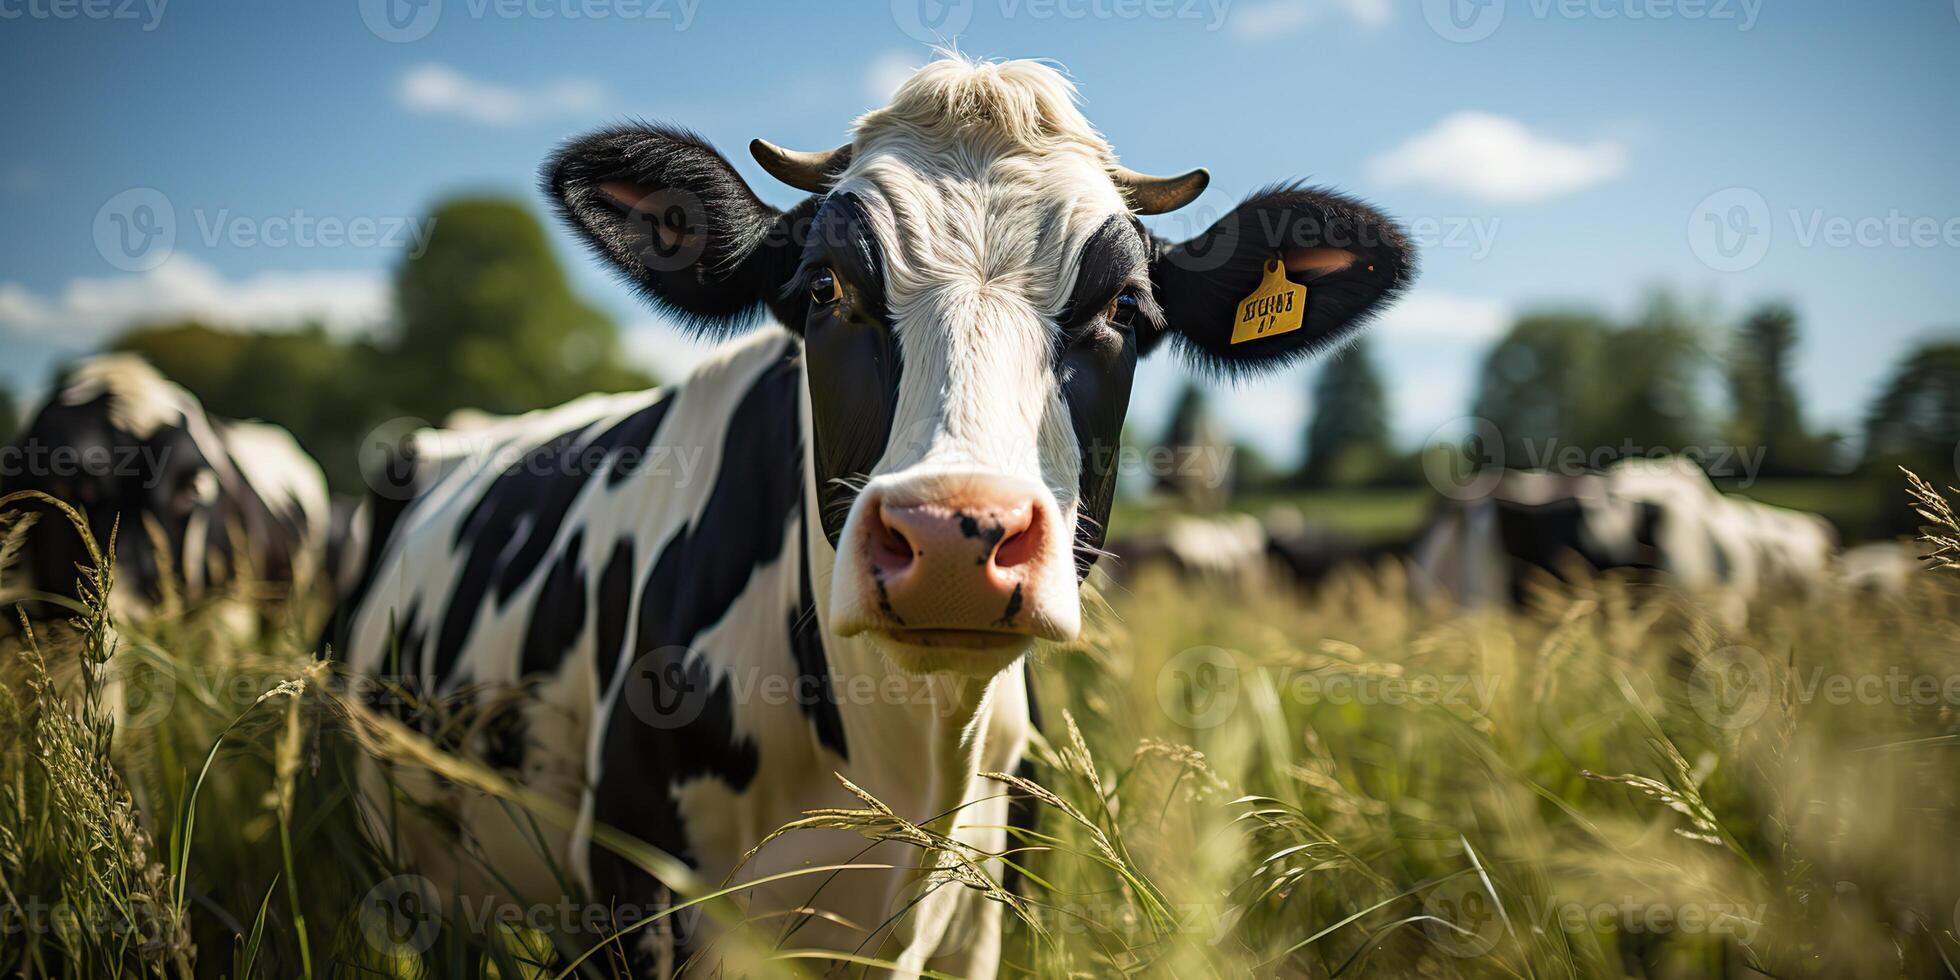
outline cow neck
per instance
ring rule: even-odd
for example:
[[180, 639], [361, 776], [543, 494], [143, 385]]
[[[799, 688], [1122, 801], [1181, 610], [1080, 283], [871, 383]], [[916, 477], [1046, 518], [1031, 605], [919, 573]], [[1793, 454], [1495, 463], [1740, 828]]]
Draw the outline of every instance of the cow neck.
[[[943, 831], [967, 793], [979, 764], [994, 687], [1019, 669], [1018, 664], [989, 678], [941, 674], [918, 675], [901, 672], [863, 637], [840, 638], [830, 631], [831, 580], [837, 555], [818, 520], [805, 520], [802, 559], [807, 562], [825, 661], [840, 697], [850, 759], [840, 772], [909, 819], [941, 818], [934, 825]], [[803, 499], [806, 514], [818, 514], [814, 453], [810, 451], [810, 405], [807, 373], [802, 383]], [[891, 698], [885, 691], [904, 691], [903, 697]], [[855, 697], [852, 691], [871, 691], [870, 697]]]

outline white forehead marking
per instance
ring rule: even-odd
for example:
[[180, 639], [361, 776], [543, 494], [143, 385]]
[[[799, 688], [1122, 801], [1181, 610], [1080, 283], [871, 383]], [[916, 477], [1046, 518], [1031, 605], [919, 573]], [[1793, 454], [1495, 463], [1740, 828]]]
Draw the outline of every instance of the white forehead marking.
[[976, 292], [1016, 297], [1051, 317], [1065, 301], [1082, 245], [1111, 215], [1128, 213], [1127, 204], [1110, 175], [1115, 154], [1077, 108], [1075, 87], [1053, 67], [1027, 60], [991, 63], [948, 57], [923, 66], [899, 89], [890, 105], [863, 116], [856, 125], [853, 160], [834, 190], [856, 194], [865, 207], [884, 252], [890, 309], [903, 320], [903, 310], [927, 291], [950, 290], [963, 299]]
[[878, 473], [973, 470], [1038, 478], [1067, 508], [1076, 496], [1080, 462], [1055, 368], [1056, 319], [1077, 276], [1083, 244], [1113, 215], [1129, 215], [1128, 205], [1112, 178], [1115, 155], [1076, 107], [1076, 90], [1056, 69], [1032, 61], [989, 63], [949, 57], [924, 66], [900, 88], [890, 105], [865, 115], [856, 126], [853, 160], [832, 190], [857, 196], [880, 244], [887, 300], [903, 362], [892, 435]]

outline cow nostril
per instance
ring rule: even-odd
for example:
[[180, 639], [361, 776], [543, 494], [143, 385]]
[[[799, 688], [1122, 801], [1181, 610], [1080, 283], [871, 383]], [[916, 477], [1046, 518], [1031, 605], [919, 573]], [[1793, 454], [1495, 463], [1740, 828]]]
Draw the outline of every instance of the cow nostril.
[[889, 571], [902, 569], [910, 564], [916, 551], [905, 535], [892, 525], [881, 508], [877, 524], [878, 530], [873, 542], [874, 556], [881, 567]]
[[1011, 534], [1000, 543], [993, 554], [991, 564], [995, 567], [1005, 569], [1013, 568], [1033, 561], [1039, 554], [1041, 547], [1041, 519], [1039, 511], [1033, 511], [1025, 527]]

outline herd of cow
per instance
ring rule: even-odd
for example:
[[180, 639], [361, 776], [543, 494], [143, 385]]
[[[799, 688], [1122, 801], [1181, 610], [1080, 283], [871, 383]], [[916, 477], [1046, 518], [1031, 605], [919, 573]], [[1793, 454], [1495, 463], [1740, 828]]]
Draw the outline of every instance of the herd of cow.
[[[1046, 64], [952, 58], [923, 67], [838, 150], [797, 153], [757, 140], [750, 150], [767, 173], [810, 196], [786, 212], [765, 205], [719, 153], [685, 130], [647, 126], [605, 130], [568, 144], [544, 167], [544, 190], [572, 231], [653, 305], [709, 334], [753, 328], [680, 384], [413, 435], [383, 465], [368, 499], [336, 523], [320, 470], [282, 429], [209, 417], [189, 394], [131, 356], [105, 354], [70, 369], [20, 435], [5, 491], [36, 489], [81, 507], [99, 540], [119, 521], [116, 600], [124, 622], [251, 584], [274, 595], [335, 596], [323, 645], [352, 672], [506, 713], [469, 747], [579, 815], [573, 827], [543, 826], [449, 782], [371, 767], [366, 802], [406, 795], [389, 839], [432, 881], [463, 894], [553, 898], [576, 890], [627, 921], [671, 903], [667, 886], [595, 839], [595, 827], [614, 827], [687, 863], [706, 881], [769, 879], [741, 895], [751, 912], [777, 910], [796, 944], [888, 955], [902, 973], [994, 974], [1002, 906], [919, 865], [908, 844], [806, 830], [749, 853], [768, 833], [813, 808], [862, 805], [840, 779], [957, 841], [998, 877], [1011, 805], [985, 773], [1016, 770], [1035, 719], [1022, 665], [1035, 640], [1070, 640], [1080, 627], [1080, 584], [1105, 551], [1116, 453], [1137, 359], [1168, 343], [1213, 375], [1270, 370], [1342, 343], [1414, 279], [1412, 247], [1394, 222], [1352, 198], [1290, 182], [1260, 191], [1189, 241], [1161, 239], [1136, 219], [1184, 206], [1206, 187], [1205, 171], [1155, 178], [1126, 169], [1078, 110], [1071, 85]], [[1583, 478], [1509, 474], [1486, 497], [1448, 507], [1412, 550], [1424, 583], [1472, 601], [1514, 594], [1522, 568], [1555, 568], [1570, 554], [1598, 567], [1654, 567], [1692, 586], [1720, 580], [1748, 592], [1819, 573], [1834, 547], [1821, 521], [1721, 498], [1698, 475], [1667, 464], [1631, 464]], [[1307, 579], [1343, 560], [1339, 541], [1219, 521], [1178, 526], [1152, 547], [1188, 567], [1222, 569], [1267, 552]], [[39, 521], [22, 562], [36, 588], [71, 593], [82, 551], [59, 521]], [[714, 944], [665, 920], [630, 944], [649, 973], [667, 974]], [[1265, 285], [1283, 278], [1295, 303], [1251, 329], [1237, 323]], [[646, 465], [657, 446], [689, 453], [691, 467]], [[796, 877], [796, 870], [839, 865], [855, 870]]]
[[1244, 513], [1175, 516], [1156, 532], [1111, 541], [1109, 573], [1122, 582], [1159, 567], [1182, 577], [1223, 583], [1276, 582], [1310, 588], [1338, 570], [1369, 568], [1387, 559], [1403, 566], [1415, 602], [1440, 600], [1468, 607], [1524, 606], [1534, 582], [1576, 581], [1602, 572], [1695, 594], [1725, 626], [1740, 626], [1757, 598], [1843, 588], [1866, 593], [1897, 593], [1920, 564], [1912, 547], [1880, 541], [1840, 549], [1837, 530], [1823, 517], [1722, 493], [1699, 467], [1677, 457], [1624, 460], [1600, 472], [1564, 475], [1535, 471], [1502, 470], [1467, 495], [1437, 495], [1418, 531], [1405, 538], [1367, 542], [1323, 526], [1307, 525], [1293, 508], [1278, 508], [1263, 520]]

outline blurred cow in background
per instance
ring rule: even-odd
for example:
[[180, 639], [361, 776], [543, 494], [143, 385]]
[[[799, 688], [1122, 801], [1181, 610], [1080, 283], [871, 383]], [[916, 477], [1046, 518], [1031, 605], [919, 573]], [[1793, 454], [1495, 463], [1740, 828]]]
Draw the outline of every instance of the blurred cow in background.
[[1419, 596], [1445, 596], [1470, 606], [1522, 601], [1534, 570], [1565, 579], [1587, 571], [1637, 570], [1689, 591], [1712, 594], [1722, 618], [1740, 624], [1752, 599], [1772, 590], [1808, 591], [1830, 579], [1838, 535], [1823, 517], [1720, 493], [1700, 469], [1679, 459], [1635, 459], [1621, 462], [1599, 474], [1567, 476], [1538, 472], [1506, 472], [1484, 497], [1447, 504], [1419, 536], [1414, 555]]
[[[112, 528], [117, 528], [112, 606], [120, 619], [143, 618], [171, 598], [193, 603], [233, 585], [255, 581], [280, 586], [278, 596], [305, 595], [323, 571], [330, 516], [325, 475], [285, 429], [265, 423], [221, 420], [207, 415], [196, 398], [132, 354], [107, 354], [86, 359], [63, 372], [53, 393], [16, 436], [0, 470], [0, 493], [38, 490], [81, 510], [98, 545], [106, 549]], [[27, 534], [19, 566], [26, 580], [6, 583], [75, 601], [88, 553], [77, 532], [51, 505], [29, 498], [11, 505], [38, 515]], [[60, 611], [35, 602], [28, 607], [30, 618], [59, 617]]]

